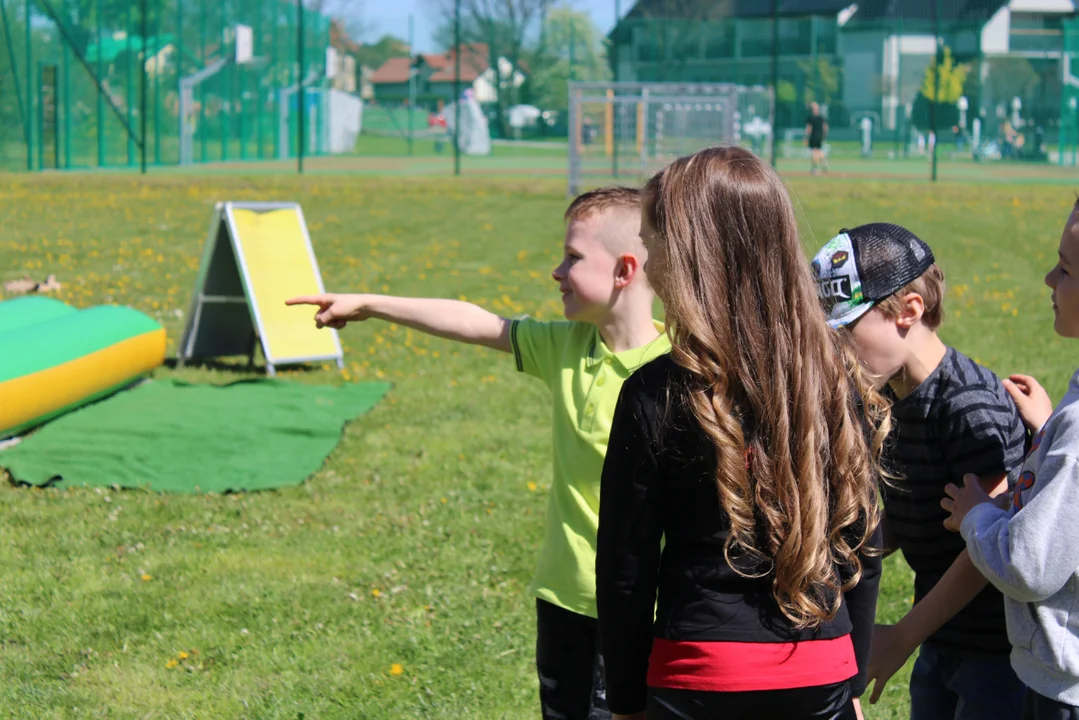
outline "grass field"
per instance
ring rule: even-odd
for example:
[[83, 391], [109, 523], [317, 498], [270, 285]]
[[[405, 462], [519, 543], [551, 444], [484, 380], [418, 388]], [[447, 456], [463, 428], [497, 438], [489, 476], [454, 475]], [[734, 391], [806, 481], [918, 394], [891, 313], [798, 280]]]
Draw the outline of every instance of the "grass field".
[[[369, 323], [344, 330], [347, 368], [288, 373], [296, 382], [337, 383], [389, 378], [395, 388], [375, 410], [350, 425], [323, 469], [300, 488], [244, 495], [180, 497], [133, 491], [39, 490], [0, 485], [0, 706], [9, 718], [537, 718], [536, 685], [532, 666], [534, 611], [525, 591], [539, 544], [550, 474], [547, 390], [516, 373], [508, 356], [431, 339], [391, 325]], [[213, 203], [227, 198], [301, 201], [328, 288], [468, 298], [497, 312], [555, 318], [561, 307], [548, 273], [559, 258], [565, 190], [562, 182], [369, 178], [215, 175], [210, 177], [98, 175], [0, 176], [0, 280], [55, 272], [63, 287], [59, 297], [74, 304], [127, 303], [161, 319], [176, 349]], [[943, 337], [999, 373], [1023, 371], [1039, 376], [1057, 399], [1076, 364], [1076, 350], [1054, 335], [1044, 274], [1052, 264], [1061, 225], [1075, 197], [1063, 186], [927, 184], [797, 177], [791, 180], [809, 250], [843, 227], [882, 219], [906, 224], [932, 244], [950, 279]], [[894, 621], [911, 601], [910, 576], [899, 559], [889, 559], [879, 608], [881, 621]], [[905, 678], [896, 678], [867, 718], [906, 718]], [[157, 373], [220, 383], [243, 376], [242, 372], [191, 368]]]

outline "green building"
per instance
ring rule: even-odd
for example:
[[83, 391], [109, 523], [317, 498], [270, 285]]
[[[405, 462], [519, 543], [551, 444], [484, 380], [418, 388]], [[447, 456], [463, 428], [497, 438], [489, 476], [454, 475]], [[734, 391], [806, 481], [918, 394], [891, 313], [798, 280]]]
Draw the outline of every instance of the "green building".
[[[1077, 16], [1077, 0], [737, 0], [639, 0], [610, 32], [610, 59], [616, 81], [731, 82], [748, 85], [772, 85], [774, 48], [778, 48], [777, 122], [780, 129], [801, 127], [809, 101], [824, 104], [834, 134], [853, 136], [861, 119], [868, 116], [883, 131], [920, 123], [918, 94], [937, 48], [937, 36], [968, 73], [962, 89], [970, 113], [964, 113], [967, 126], [979, 115], [988, 130], [1012, 115], [1018, 105], [1025, 120], [1053, 132], [1060, 118], [1063, 22]], [[950, 118], [958, 122], [954, 105]]]

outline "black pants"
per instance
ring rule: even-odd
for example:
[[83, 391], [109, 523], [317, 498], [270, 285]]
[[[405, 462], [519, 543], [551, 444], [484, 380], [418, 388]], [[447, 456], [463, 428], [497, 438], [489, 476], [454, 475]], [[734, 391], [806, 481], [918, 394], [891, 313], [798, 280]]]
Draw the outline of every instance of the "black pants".
[[606, 704], [602, 658], [600, 652], [597, 620], [564, 609], [542, 600], [537, 600], [537, 669], [539, 678], [542, 715], [544, 720], [608, 720], [611, 716]]
[[731, 692], [716, 692], [659, 688], [649, 688], [647, 720], [855, 720], [856, 716], [848, 681], [830, 685], [782, 690]]
[[1059, 702], [1041, 695], [1028, 688], [1025, 696], [1022, 720], [1079, 720], [1079, 708]]

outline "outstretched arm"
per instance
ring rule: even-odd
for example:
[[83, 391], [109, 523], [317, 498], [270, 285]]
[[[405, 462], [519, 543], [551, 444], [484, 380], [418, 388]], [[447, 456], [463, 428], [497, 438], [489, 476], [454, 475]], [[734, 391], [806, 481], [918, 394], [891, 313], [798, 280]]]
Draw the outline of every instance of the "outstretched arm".
[[445, 299], [411, 298], [366, 294], [327, 294], [302, 296], [286, 300], [287, 305], [313, 305], [319, 307], [314, 319], [318, 327], [343, 328], [347, 323], [374, 318], [402, 325], [424, 333], [460, 342], [479, 345], [509, 353], [512, 349], [509, 335], [511, 321], [471, 303]]

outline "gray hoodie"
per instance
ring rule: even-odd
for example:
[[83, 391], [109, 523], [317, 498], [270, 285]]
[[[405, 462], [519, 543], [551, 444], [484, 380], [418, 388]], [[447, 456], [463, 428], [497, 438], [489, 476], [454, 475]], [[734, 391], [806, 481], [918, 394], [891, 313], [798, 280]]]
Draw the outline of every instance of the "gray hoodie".
[[1008, 638], [1012, 644], [1011, 663], [1020, 679], [1035, 692], [1070, 705], [1079, 705], [1079, 371], [1072, 377], [1066, 395], [1035, 438], [1031, 451], [1023, 464], [1008, 511], [987, 503], [974, 507], [966, 516], [960, 530], [975, 566], [1005, 597]]

